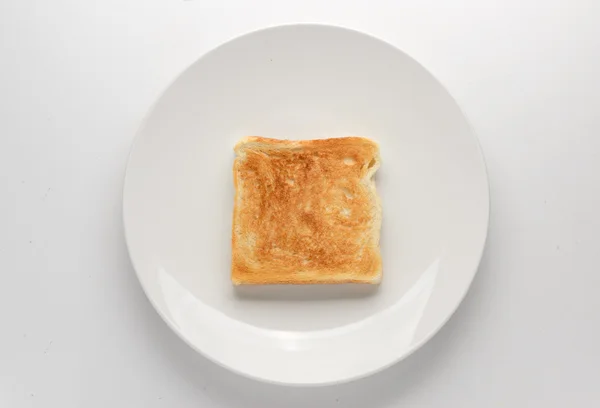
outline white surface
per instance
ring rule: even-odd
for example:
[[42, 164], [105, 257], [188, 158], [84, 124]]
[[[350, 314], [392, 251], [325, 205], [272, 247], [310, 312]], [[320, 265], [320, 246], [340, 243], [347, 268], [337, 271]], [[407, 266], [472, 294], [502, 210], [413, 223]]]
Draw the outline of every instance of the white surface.
[[[600, 352], [600, 279], [598, 260], [600, 217], [600, 121], [597, 98], [600, 93], [600, 8], [594, 1], [457, 1], [452, 9], [444, 1], [382, 2], [378, 5], [345, 1], [293, 3], [259, 1], [235, 10], [232, 2], [154, 0], [88, 2], [56, 0], [0, 3], [0, 227], [0, 264], [4, 283], [0, 287], [0, 407], [261, 407], [265, 406], [416, 407], [594, 406], [599, 400]], [[267, 25], [301, 20], [330, 22], [360, 29], [394, 43], [428, 68], [458, 100], [476, 130], [487, 159], [492, 198], [490, 234], [484, 260], [470, 292], [453, 318], [430, 343], [399, 365], [356, 383], [316, 389], [292, 389], [267, 385], [237, 376], [204, 360], [172, 334], [146, 301], [127, 258], [121, 227], [121, 189], [126, 157], [135, 131], [147, 108], [170, 79], [205, 51], [238, 34]]]
[[[420, 347], [447, 321], [465, 295], [481, 259], [488, 227], [489, 195], [485, 165], [474, 133], [454, 100], [433, 77], [410, 57], [384, 42], [355, 31], [323, 25], [289, 25], [255, 32], [222, 45], [195, 63], [172, 83], [146, 118], [132, 150], [125, 179], [123, 211], [127, 245], [143, 288], [162, 318], [183, 339], [208, 358], [245, 375], [275, 383], [313, 385], [337, 383], [365, 376], [388, 366]], [[363, 135], [374, 138], [380, 145], [382, 166], [377, 173], [377, 186], [383, 209], [381, 244], [384, 278], [380, 286], [340, 285], [293, 287], [233, 287], [231, 280], [231, 225], [233, 206], [232, 147], [246, 135], [298, 139]]]

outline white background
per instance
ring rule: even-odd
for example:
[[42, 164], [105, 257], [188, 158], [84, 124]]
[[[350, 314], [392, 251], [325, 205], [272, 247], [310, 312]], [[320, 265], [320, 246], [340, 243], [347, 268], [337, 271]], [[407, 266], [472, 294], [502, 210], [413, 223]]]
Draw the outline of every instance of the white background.
[[[0, 302], [0, 407], [303, 407], [591, 407], [600, 404], [600, 79], [600, 3], [593, 1], [474, 0], [470, 1], [336, 1], [72, 0], [1, 1], [0, 6]], [[153, 101], [172, 78], [209, 49], [237, 35], [269, 25], [300, 21], [332, 23], [365, 31], [397, 45], [435, 74], [460, 103], [478, 133], [488, 164], [492, 198], [490, 235], [481, 268], [465, 301], [445, 328], [428, 344], [405, 361], [375, 376], [345, 385], [312, 389], [275, 387], [236, 376], [198, 356], [170, 332], [145, 299], [130, 265], [122, 234], [121, 189], [127, 155], [137, 126]]]

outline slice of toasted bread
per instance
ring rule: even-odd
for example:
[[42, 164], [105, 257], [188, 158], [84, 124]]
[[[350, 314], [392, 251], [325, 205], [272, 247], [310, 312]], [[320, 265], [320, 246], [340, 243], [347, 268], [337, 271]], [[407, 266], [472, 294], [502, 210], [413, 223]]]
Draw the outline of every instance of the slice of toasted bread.
[[375, 189], [373, 177], [380, 164], [378, 144], [368, 139], [359, 137], [349, 137], [319, 140], [295, 141], [248, 137], [238, 142], [234, 148], [236, 155], [233, 172], [236, 189], [232, 233], [232, 283], [237, 284], [307, 284], [330, 283], [380, 283], [382, 270], [379, 242], [381, 219], [381, 205]]

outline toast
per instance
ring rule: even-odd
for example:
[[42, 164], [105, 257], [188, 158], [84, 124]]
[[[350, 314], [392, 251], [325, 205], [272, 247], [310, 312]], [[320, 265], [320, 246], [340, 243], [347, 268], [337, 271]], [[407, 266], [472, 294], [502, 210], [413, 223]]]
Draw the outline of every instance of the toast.
[[239, 141], [234, 148], [236, 155], [233, 168], [235, 198], [232, 231], [232, 262], [231, 277], [233, 284], [287, 284], [380, 283], [382, 272], [379, 239], [381, 223], [381, 207], [373, 178], [380, 164], [379, 149], [375, 142], [361, 137], [350, 137], [316, 140], [296, 141], [251, 137], [246, 137]]

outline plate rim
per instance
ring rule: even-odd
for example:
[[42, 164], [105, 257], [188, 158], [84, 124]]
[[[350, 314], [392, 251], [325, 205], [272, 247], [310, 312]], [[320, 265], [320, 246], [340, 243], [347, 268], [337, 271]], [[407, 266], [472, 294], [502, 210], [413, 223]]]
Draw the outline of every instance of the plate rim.
[[[487, 247], [490, 223], [491, 202], [490, 183], [487, 162], [478, 136], [463, 108], [448, 90], [444, 84], [416, 59], [395, 45], [368, 32], [338, 24], [311, 22], [295, 22], [289, 23], [269, 25], [264, 27], [243, 32], [217, 44], [194, 60], [167, 82], [146, 110], [135, 131], [126, 160], [125, 171], [122, 181], [121, 219], [123, 224], [123, 231], [128, 257], [145, 296], [155, 311], [172, 331], [186, 344], [198, 354], [220, 367], [249, 379], [274, 385], [297, 387], [318, 387], [342, 384], [359, 380], [381, 372], [399, 363], [410, 356], [430, 341], [448, 322], [456, 313], [469, 291], [478, 272]], [[320, 382], [295, 382], [279, 381], [272, 378], [263, 377], [244, 371], [220, 361], [204, 351], [188, 340], [174, 323], [161, 309], [150, 295], [145, 283], [140, 274], [140, 270], [132, 256], [130, 240], [125, 214], [126, 192], [133, 153], [150, 118], [159, 103], [170, 88], [195, 65], [213, 53], [232, 42], [247, 36], [278, 29], [292, 27], [314, 27], [340, 30], [364, 36], [381, 43], [403, 54], [429, 75], [452, 100], [465, 121], [476, 147], [481, 161], [485, 184], [485, 232], [478, 255], [475, 269], [455, 304], [444, 319], [417, 342], [411, 344], [403, 354], [374, 369], [332, 380]]]

